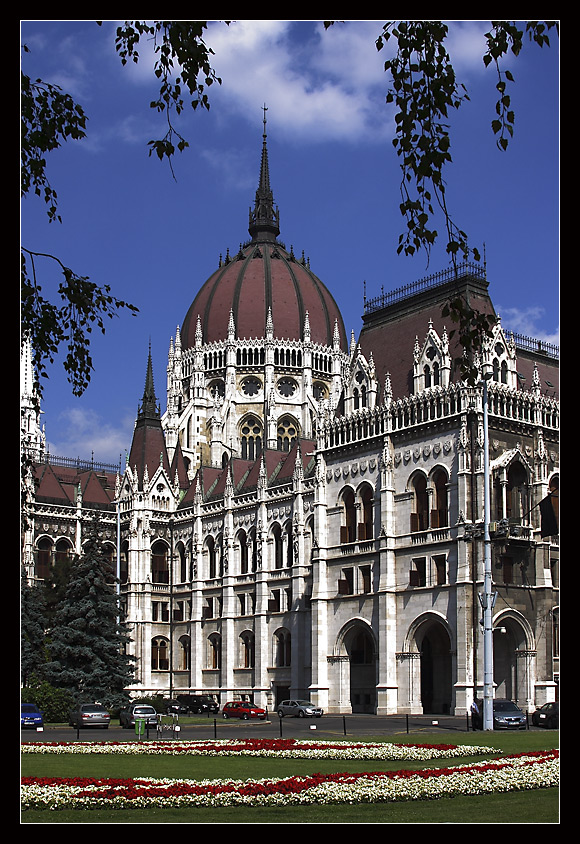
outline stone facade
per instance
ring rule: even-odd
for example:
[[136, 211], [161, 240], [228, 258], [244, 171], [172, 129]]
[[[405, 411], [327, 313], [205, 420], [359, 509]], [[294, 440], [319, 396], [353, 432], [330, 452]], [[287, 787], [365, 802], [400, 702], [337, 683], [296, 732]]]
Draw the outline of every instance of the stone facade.
[[[42, 454], [42, 440], [26, 403], [27, 444], [36, 457], [36, 488], [31, 486], [23, 558], [31, 582], [42, 578], [57, 555], [81, 553], [83, 525], [97, 508], [119, 572], [121, 594], [137, 659], [136, 693], [209, 692], [222, 702], [244, 696], [270, 709], [287, 696], [307, 697], [330, 713], [464, 713], [483, 684], [483, 640], [479, 599], [483, 581], [483, 389], [458, 380], [452, 361], [457, 355], [441, 316], [442, 304], [459, 291], [488, 313], [493, 313], [484, 270], [467, 266], [452, 277], [446, 273], [366, 303], [361, 336], [347, 344], [341, 316], [324, 284], [278, 240], [278, 216], [270, 189], [265, 136], [259, 187], [250, 222], [251, 240], [204, 285], [170, 344], [167, 372], [167, 410], [159, 412], [149, 358], [145, 389], [126, 466], [116, 471], [93, 465], [65, 465]], [[542, 536], [539, 503], [558, 486], [559, 405], [556, 395], [557, 351], [504, 333], [500, 320], [477, 365], [489, 375], [488, 391], [495, 686], [497, 696], [512, 698], [527, 711], [557, 697], [558, 670], [558, 536]], [[260, 335], [247, 337], [242, 327], [259, 313]], [[213, 320], [212, 301], [222, 322]]]

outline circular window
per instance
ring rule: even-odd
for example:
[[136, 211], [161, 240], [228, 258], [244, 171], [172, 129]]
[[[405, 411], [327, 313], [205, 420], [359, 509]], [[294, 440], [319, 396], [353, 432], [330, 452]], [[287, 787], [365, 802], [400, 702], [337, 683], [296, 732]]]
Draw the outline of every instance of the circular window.
[[288, 378], [284, 378], [278, 381], [277, 387], [280, 394], [285, 397], [291, 397], [296, 392], [297, 388], [297, 383], [292, 379]]
[[245, 379], [242, 383], [242, 389], [243, 393], [247, 396], [255, 396], [261, 389], [261, 382], [255, 378], [251, 377]]

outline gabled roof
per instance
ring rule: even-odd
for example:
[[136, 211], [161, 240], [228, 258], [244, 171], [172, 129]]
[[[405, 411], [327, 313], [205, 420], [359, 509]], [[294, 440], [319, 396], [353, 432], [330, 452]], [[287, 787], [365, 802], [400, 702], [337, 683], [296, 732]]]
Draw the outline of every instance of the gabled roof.
[[115, 473], [82, 468], [77, 468], [55, 464], [45, 463], [36, 466], [35, 472], [38, 483], [36, 494], [36, 500], [55, 504], [75, 506], [76, 502], [77, 492], [80, 487], [83, 504], [108, 508], [114, 500], [116, 477]]
[[273, 449], [266, 449], [253, 461], [231, 458], [224, 467], [213, 467], [203, 466], [198, 469], [196, 475], [181, 502], [180, 507], [192, 506], [196, 490], [201, 488], [203, 501], [216, 500], [223, 498], [228, 477], [231, 477], [234, 494], [242, 494], [256, 490], [263, 465], [266, 473], [266, 482], [269, 487], [291, 482], [294, 474], [299, 448], [304, 477], [311, 475], [314, 469], [313, 453], [315, 449], [315, 440], [301, 440], [294, 442], [290, 451], [281, 451]]
[[[363, 326], [359, 341], [363, 353], [368, 360], [372, 352], [378, 384], [384, 385], [386, 374], [390, 374], [393, 395], [395, 399], [413, 394], [413, 352], [416, 336], [422, 344], [431, 324], [440, 337], [446, 328], [449, 335], [456, 327], [449, 317], [442, 317], [442, 309], [451, 296], [461, 293], [467, 297], [472, 308], [480, 313], [495, 316], [494, 308], [488, 293], [488, 283], [482, 271], [472, 271], [468, 268], [459, 278], [445, 281], [446, 276], [442, 273], [443, 283], [432, 282], [423, 286], [418, 283], [416, 293], [412, 285], [410, 292], [405, 288], [380, 297], [367, 304], [363, 320]], [[453, 358], [460, 356], [461, 350], [456, 335], [450, 339], [450, 353]]]

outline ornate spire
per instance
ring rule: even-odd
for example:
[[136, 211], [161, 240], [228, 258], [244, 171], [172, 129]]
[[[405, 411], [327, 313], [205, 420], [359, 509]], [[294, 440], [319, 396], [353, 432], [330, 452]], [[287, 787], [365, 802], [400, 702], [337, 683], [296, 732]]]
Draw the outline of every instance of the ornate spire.
[[270, 187], [266, 126], [266, 106], [263, 107], [264, 114], [263, 123], [264, 123], [263, 140], [259, 185], [256, 193], [254, 209], [250, 209], [249, 233], [254, 241], [263, 240], [274, 241], [279, 233], [279, 215], [278, 208], [274, 204], [273, 194]]
[[156, 419], [160, 418], [160, 412], [158, 403], [155, 394], [153, 378], [153, 372], [151, 354], [151, 346], [149, 343], [149, 348], [147, 368], [145, 384], [143, 396], [141, 404], [139, 408], [138, 417], [138, 421], [144, 419]]

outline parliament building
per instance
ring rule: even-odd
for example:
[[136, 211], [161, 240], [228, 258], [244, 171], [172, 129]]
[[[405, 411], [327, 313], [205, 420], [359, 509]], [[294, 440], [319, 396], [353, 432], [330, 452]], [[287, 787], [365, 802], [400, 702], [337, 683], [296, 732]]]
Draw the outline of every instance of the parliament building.
[[[84, 528], [97, 511], [116, 567], [136, 665], [133, 695], [208, 693], [220, 701], [245, 698], [271, 710], [285, 697], [308, 698], [328, 712], [464, 714], [483, 687], [483, 638], [481, 596], [484, 578], [484, 486], [488, 480], [493, 588], [493, 655], [495, 695], [512, 699], [527, 712], [559, 697], [559, 535], [543, 536], [539, 503], [558, 490], [559, 458], [558, 348], [505, 332], [490, 298], [485, 268], [468, 264], [365, 301], [360, 337], [346, 335], [342, 317], [329, 288], [311, 270], [308, 261], [281, 242], [278, 210], [271, 190], [266, 136], [264, 132], [258, 189], [249, 216], [248, 240], [203, 283], [169, 344], [165, 412], [161, 411], [153, 381], [151, 351], [134, 398], [141, 400], [124, 467], [54, 458], [47, 453], [32, 394], [31, 354], [25, 345], [22, 356], [22, 444], [34, 458], [35, 478], [30, 484], [22, 558], [30, 583], [41, 582], [59, 557], [82, 554]], [[498, 317], [493, 334], [476, 360], [486, 384], [489, 452], [485, 478], [483, 385], [468, 386], [454, 366], [459, 351], [441, 313], [446, 301], [459, 293], [478, 311]]]

